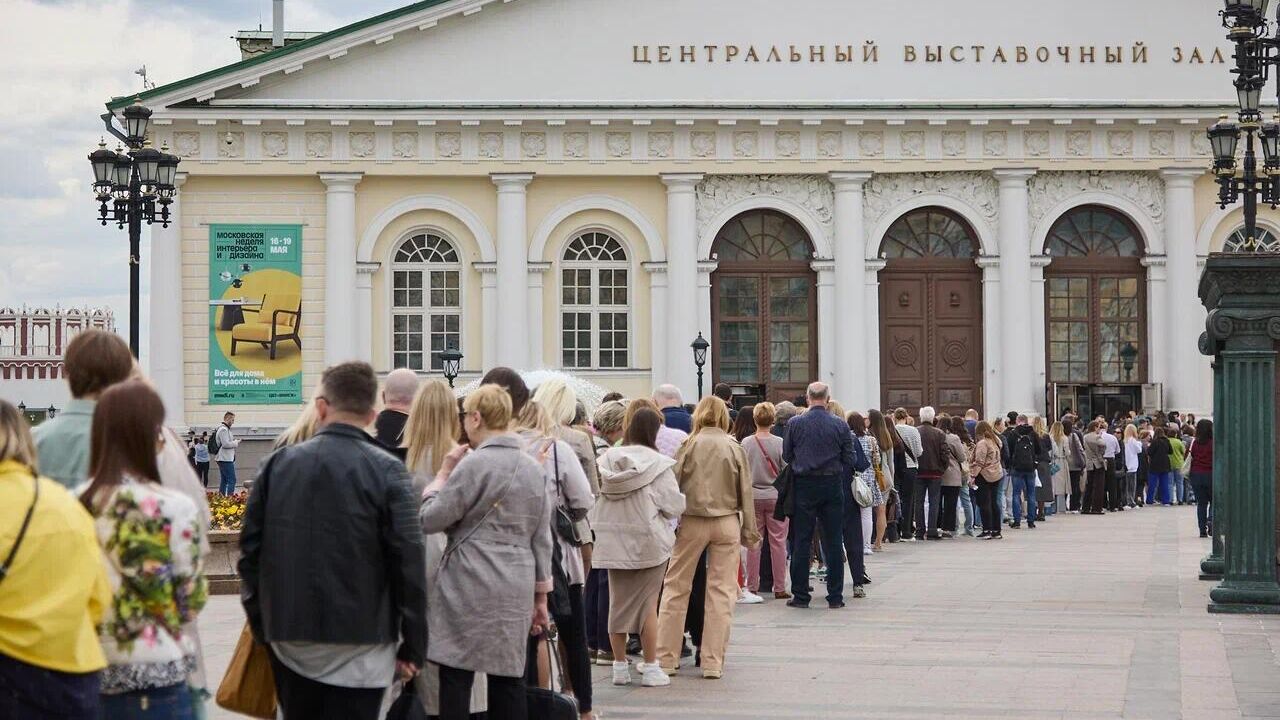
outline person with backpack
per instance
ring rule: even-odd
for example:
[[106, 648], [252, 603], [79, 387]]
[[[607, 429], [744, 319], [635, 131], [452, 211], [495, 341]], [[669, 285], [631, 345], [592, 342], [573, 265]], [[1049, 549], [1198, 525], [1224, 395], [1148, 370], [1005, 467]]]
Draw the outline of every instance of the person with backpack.
[[1026, 415], [1018, 415], [1016, 419], [1017, 423], [1011, 436], [1011, 446], [1009, 452], [1013, 494], [1013, 519], [1012, 528], [1020, 528], [1023, 511], [1025, 506], [1027, 517], [1027, 526], [1031, 529], [1035, 528], [1037, 500], [1036, 489], [1037, 468], [1043, 453], [1042, 446]]
[[219, 469], [220, 479], [219, 493], [225, 496], [233, 495], [238, 483], [235, 470], [235, 461], [236, 449], [240, 443], [239, 439], [234, 436], [231, 429], [235, 420], [235, 414], [231, 412], [225, 412], [222, 424], [216, 430], [209, 442], [209, 452], [213, 457]]

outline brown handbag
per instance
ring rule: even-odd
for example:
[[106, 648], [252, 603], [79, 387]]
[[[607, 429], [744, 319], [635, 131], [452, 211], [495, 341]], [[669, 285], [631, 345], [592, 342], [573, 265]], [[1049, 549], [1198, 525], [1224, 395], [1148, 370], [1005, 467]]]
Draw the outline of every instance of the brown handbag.
[[228, 668], [216, 695], [216, 701], [219, 706], [236, 713], [266, 720], [273, 720], [276, 716], [277, 702], [273, 674], [267, 648], [254, 639], [246, 622], [235, 649]]

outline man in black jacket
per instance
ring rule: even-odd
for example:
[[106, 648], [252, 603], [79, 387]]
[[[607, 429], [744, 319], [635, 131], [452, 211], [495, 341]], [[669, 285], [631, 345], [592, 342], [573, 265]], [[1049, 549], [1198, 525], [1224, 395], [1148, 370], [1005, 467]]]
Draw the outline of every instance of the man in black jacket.
[[[918, 460], [917, 478], [914, 496], [914, 511], [916, 539], [942, 540], [938, 524], [941, 502], [941, 488], [942, 478], [950, 460], [944, 432], [935, 427], [936, 412], [933, 407], [925, 406], [919, 410], [920, 425], [918, 429], [923, 450]], [[929, 506], [926, 519], [925, 504], [926, 494]]]
[[276, 690], [285, 718], [377, 720], [383, 694], [396, 675], [411, 677], [424, 662], [427, 634], [425, 617], [426, 591], [423, 543], [406, 468], [361, 429], [373, 420], [378, 379], [366, 363], [344, 363], [325, 370], [315, 401], [321, 429], [313, 439], [275, 452], [265, 460], [247, 504], [238, 567], [242, 583], [242, 601], [254, 638], [270, 647]]
[[385, 381], [382, 393], [383, 409], [378, 415], [374, 423], [375, 437], [381, 444], [394, 452], [401, 447], [403, 440], [403, 432], [415, 397], [419, 382], [417, 374], [412, 370], [405, 368], [398, 368], [389, 373]]

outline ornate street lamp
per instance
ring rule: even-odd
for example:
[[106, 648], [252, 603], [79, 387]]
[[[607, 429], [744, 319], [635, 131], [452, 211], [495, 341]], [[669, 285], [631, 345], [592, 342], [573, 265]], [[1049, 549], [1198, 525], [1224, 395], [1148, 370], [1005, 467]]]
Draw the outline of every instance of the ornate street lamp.
[[448, 382], [450, 388], [454, 388], [454, 381], [458, 377], [460, 370], [461, 362], [464, 356], [458, 349], [450, 345], [447, 349], [441, 352], [440, 355], [443, 365], [443, 373]]
[[1127, 342], [1120, 348], [1119, 353], [1127, 381], [1132, 381], [1132, 373], [1138, 353], [1138, 350], [1133, 343]]
[[691, 344], [694, 356], [694, 362], [697, 368], [697, 392], [699, 400], [703, 397], [703, 371], [706, 361], [706, 355], [710, 345], [708, 341], [704, 338], [701, 332], [699, 332], [696, 339]]
[[57, 408], [51, 404], [48, 409], [47, 415], [48, 419], [52, 419], [56, 416]]
[[150, 147], [147, 134], [152, 111], [141, 104], [140, 99], [122, 111], [124, 130], [116, 128], [111, 112], [102, 116], [107, 131], [123, 143], [114, 152], [106, 148], [105, 139], [88, 157], [94, 176], [93, 188], [99, 205], [99, 219], [103, 226], [114, 221], [121, 230], [127, 226], [130, 245], [130, 348], [136, 358], [139, 352], [140, 320], [140, 248], [142, 224], [161, 223], [163, 227], [168, 227], [170, 217], [169, 208], [176, 190], [175, 181], [179, 158], [167, 152], [167, 148], [157, 149]]

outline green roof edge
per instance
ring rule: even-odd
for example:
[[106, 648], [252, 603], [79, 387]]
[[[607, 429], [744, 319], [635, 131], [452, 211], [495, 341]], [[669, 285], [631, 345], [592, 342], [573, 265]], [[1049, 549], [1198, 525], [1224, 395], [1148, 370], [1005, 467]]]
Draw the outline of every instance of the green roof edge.
[[375, 25], [437, 5], [446, 3], [452, 0], [420, 0], [409, 5], [379, 14], [257, 56], [217, 68], [138, 93], [115, 97], [106, 104], [107, 109], [113, 112], [131, 104], [135, 98], [150, 99], [198, 83], [286, 56]]

